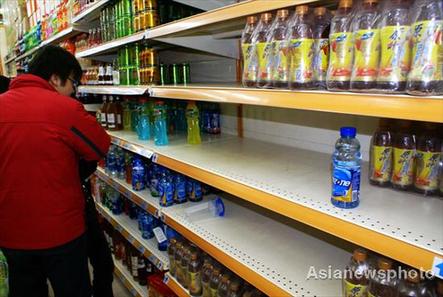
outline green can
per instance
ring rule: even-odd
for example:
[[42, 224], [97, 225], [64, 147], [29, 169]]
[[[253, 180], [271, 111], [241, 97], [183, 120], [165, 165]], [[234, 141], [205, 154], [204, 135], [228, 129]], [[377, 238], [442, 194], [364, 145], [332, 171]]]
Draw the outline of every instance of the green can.
[[181, 64], [182, 72], [182, 81], [185, 85], [190, 83], [190, 64], [188, 63], [183, 63]]
[[183, 83], [182, 80], [181, 68], [179, 64], [174, 64], [170, 65], [170, 73], [171, 83], [175, 85], [181, 84]]
[[129, 85], [131, 80], [130, 78], [131, 74], [129, 68], [127, 67], [119, 67], [120, 81], [120, 85]]
[[122, 64], [125, 68], [126, 67], [130, 66], [131, 56], [131, 52], [130, 47], [126, 45], [123, 49], [122, 62]]
[[168, 70], [168, 66], [164, 64], [160, 64], [159, 66], [160, 82], [161, 85], [165, 85], [170, 84], [170, 78]]
[[123, 0], [123, 12], [124, 16], [131, 18], [129, 17], [131, 17], [132, 9], [132, 5], [131, 0]]

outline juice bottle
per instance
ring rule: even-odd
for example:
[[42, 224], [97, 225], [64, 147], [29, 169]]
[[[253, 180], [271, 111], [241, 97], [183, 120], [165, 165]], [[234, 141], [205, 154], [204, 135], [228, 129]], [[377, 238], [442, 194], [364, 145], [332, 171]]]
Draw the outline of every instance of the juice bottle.
[[313, 30], [314, 46], [314, 54], [312, 67], [313, 69], [313, 85], [315, 88], [326, 89], [326, 78], [329, 61], [329, 43], [330, 25], [331, 19], [330, 14], [325, 7], [316, 7], [314, 10]]
[[378, 273], [374, 274], [374, 277], [370, 279], [368, 290], [368, 297], [396, 297], [396, 289], [397, 284], [396, 279], [391, 278], [387, 272], [392, 269], [392, 261], [388, 259], [383, 258], [379, 258], [377, 262], [377, 272], [384, 272], [382, 273]]
[[114, 104], [114, 99], [112, 95], [109, 96], [109, 101], [106, 115], [107, 121], [107, 126], [109, 130], [113, 131], [118, 130], [117, 127], [116, 117], [117, 115], [117, 107], [115, 103]]
[[188, 267], [188, 265], [190, 261], [190, 246], [186, 243], [184, 243], [183, 246], [183, 253], [180, 264], [183, 275], [183, 278], [181, 283], [184, 288], [188, 289], [189, 287]]
[[398, 290], [396, 297], [431, 297], [432, 295], [420, 278], [420, 275], [418, 271], [414, 269], [407, 270], [407, 276], [405, 280], [401, 280], [399, 285]]
[[214, 266], [211, 277], [209, 285], [210, 289], [210, 296], [213, 297], [217, 297], [218, 289], [222, 276], [221, 269], [219, 266]]
[[200, 144], [201, 142], [200, 132], [199, 119], [199, 110], [195, 102], [196, 101], [189, 101], [186, 111], [187, 125], [188, 128], [187, 139], [188, 144]]
[[443, 2], [440, 0], [424, 0], [422, 1], [417, 1], [412, 10], [417, 13], [413, 20], [413, 24], [411, 29], [412, 33], [412, 56], [411, 69], [408, 76], [407, 87], [408, 94], [421, 95], [443, 94]]
[[129, 99], [126, 98], [124, 103], [123, 112], [123, 129], [126, 131], [130, 131], [132, 130], [131, 125], [131, 111], [130, 106]]
[[424, 128], [421, 134], [418, 138], [417, 144], [416, 163], [414, 185], [416, 191], [425, 195], [430, 195], [437, 194], [439, 190], [438, 182], [439, 176], [439, 170], [441, 151], [441, 140], [438, 138], [435, 126], [428, 123], [424, 124]]
[[393, 150], [393, 170], [392, 174], [391, 179], [392, 186], [396, 189], [403, 190], [407, 190], [412, 186], [414, 181], [413, 177], [414, 173], [414, 162], [416, 146], [415, 136], [411, 132], [411, 122], [407, 121], [401, 121], [399, 124], [399, 128], [398, 132], [394, 135]]
[[380, 38], [378, 26], [379, 15], [378, 8], [378, 0], [363, 0], [363, 4], [361, 9], [357, 14], [355, 18], [354, 47], [354, 59], [353, 68], [351, 76], [351, 89], [357, 91], [375, 89], [377, 76], [378, 72], [380, 52]]
[[407, 77], [410, 67], [411, 48], [410, 47], [409, 36], [410, 24], [408, 16], [409, 8], [409, 0], [390, 0], [386, 8], [382, 10], [381, 19], [379, 26], [380, 30], [380, 63], [377, 81], [377, 88], [386, 92], [401, 92], [405, 91]]
[[177, 248], [176, 243], [177, 245], [177, 240], [174, 238], [172, 238], [169, 243], [167, 251], [170, 265], [169, 270], [170, 273], [174, 278], [176, 274], [176, 267], [174, 257], [175, 257], [175, 253]]
[[351, 27], [352, 15], [352, 10], [353, 0], [340, 0], [338, 9], [331, 22], [331, 33], [329, 38], [330, 44], [330, 57], [327, 76], [327, 86], [328, 90], [348, 90], [350, 86], [350, 82], [353, 59], [353, 39]]
[[393, 152], [392, 143], [392, 134], [389, 125], [389, 121], [385, 119], [380, 119], [379, 127], [372, 137], [370, 153], [370, 164], [369, 179], [371, 184], [381, 186], [385, 186], [389, 185], [391, 177], [392, 167], [392, 156]]
[[163, 101], [157, 101], [154, 108], [154, 141], [155, 145], [159, 145], [160, 146], [169, 144], [167, 132], [166, 117], [167, 112], [166, 108], [167, 108]]
[[271, 41], [272, 45], [272, 60], [272, 86], [276, 88], [287, 88], [288, 84], [288, 51], [287, 42], [288, 28], [289, 10], [285, 9], [277, 10], [277, 16], [275, 24]]
[[227, 297], [228, 292], [230, 283], [230, 275], [226, 273], [224, 274], [223, 274], [219, 284], [218, 289], [217, 296], [220, 297]]
[[149, 110], [147, 100], [146, 98], [140, 98], [139, 103], [139, 114], [136, 128], [139, 140], [149, 140], [151, 137], [151, 128], [149, 114]]
[[176, 249], [174, 259], [176, 270], [175, 277], [177, 281], [181, 284], [184, 283], [185, 276], [181, 264], [182, 258], [184, 253], [183, 244], [182, 242], [178, 241], [176, 245]]
[[200, 260], [199, 260], [197, 251], [193, 251], [190, 257], [190, 261], [188, 266], [189, 282], [189, 292], [191, 296], [201, 296], [202, 294], [201, 269], [201, 265]]
[[260, 87], [270, 86], [272, 83], [272, 73], [271, 64], [272, 50], [271, 37], [269, 33], [271, 29], [273, 16], [272, 13], [262, 13], [260, 19], [260, 24], [257, 29], [256, 42], [256, 50], [258, 65], [258, 77], [257, 86]]
[[242, 33], [241, 42], [242, 53], [243, 63], [243, 70], [242, 79], [244, 87], [252, 87], [256, 85], [257, 81], [257, 66], [256, 61], [256, 57], [255, 48], [253, 44], [253, 33], [257, 26], [257, 16], [248, 16], [246, 26]]
[[289, 45], [290, 54], [289, 73], [290, 89], [309, 89], [313, 87], [312, 61], [313, 57], [313, 44], [314, 42], [312, 30], [312, 24], [308, 14], [310, 8], [306, 5], [301, 5], [296, 7]]
[[347, 272], [346, 277], [343, 281], [343, 285], [344, 297], [367, 297], [367, 289], [369, 281], [367, 277], [367, 273], [369, 268], [368, 260], [368, 256], [366, 251], [362, 249], [356, 249], [354, 252], [352, 257], [346, 268]]
[[209, 257], [206, 257], [203, 264], [202, 269], [202, 274], [201, 278], [202, 282], [202, 296], [205, 297], [209, 297], [211, 296], [210, 287], [210, 280], [212, 275], [213, 269], [213, 265]]

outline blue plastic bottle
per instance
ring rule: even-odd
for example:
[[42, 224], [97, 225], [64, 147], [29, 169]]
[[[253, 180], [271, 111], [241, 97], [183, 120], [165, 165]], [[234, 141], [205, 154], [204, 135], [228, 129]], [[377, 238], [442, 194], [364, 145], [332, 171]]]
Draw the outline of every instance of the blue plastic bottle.
[[139, 114], [137, 126], [137, 130], [138, 138], [141, 140], [149, 140], [151, 137], [151, 129], [150, 122], [149, 107], [146, 99], [140, 99]]
[[159, 168], [157, 164], [152, 164], [151, 173], [150, 186], [150, 190], [151, 194], [153, 197], [157, 197], [159, 196], [158, 189], [158, 184]]
[[145, 184], [145, 175], [146, 169], [145, 171], [145, 166], [141, 158], [135, 155], [133, 159], [132, 180], [132, 186], [133, 190], [138, 191], [144, 190], [146, 185]]
[[112, 176], [113, 177], [117, 177], [118, 173], [117, 168], [117, 159], [116, 148], [113, 144], [110, 148], [106, 158], [106, 172]]
[[173, 184], [169, 178], [167, 176], [166, 171], [162, 176], [159, 182], [159, 194], [160, 198], [159, 205], [163, 207], [167, 207], [173, 205], [174, 201], [173, 199], [174, 197], [174, 193]]
[[174, 202], [177, 204], [183, 203], [187, 201], [186, 182], [186, 180], [184, 176], [180, 174], [177, 174], [174, 181], [175, 185], [174, 190]]
[[154, 143], [159, 146], [168, 145], [167, 125], [166, 120], [166, 107], [163, 101], [157, 101], [154, 108]]
[[356, 138], [356, 128], [352, 127], [341, 127], [340, 132], [341, 138], [338, 139], [335, 145], [335, 150], [332, 157], [332, 192], [331, 201], [333, 205], [342, 208], [354, 208], [359, 205], [360, 185], [361, 161], [360, 144]]

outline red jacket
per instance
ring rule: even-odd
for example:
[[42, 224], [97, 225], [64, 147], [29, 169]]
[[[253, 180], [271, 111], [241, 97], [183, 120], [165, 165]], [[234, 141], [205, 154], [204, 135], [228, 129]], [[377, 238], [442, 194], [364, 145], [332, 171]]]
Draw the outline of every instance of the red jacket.
[[91, 161], [101, 159], [109, 148], [110, 138], [93, 117], [86, 112], [82, 104], [71, 98], [61, 95], [46, 81], [34, 75], [23, 74], [11, 82], [9, 91], [0, 96], [0, 247], [19, 249], [44, 249], [58, 246], [68, 242], [81, 235], [85, 231], [84, 212], [85, 199], [81, 189], [78, 164], [80, 158]]

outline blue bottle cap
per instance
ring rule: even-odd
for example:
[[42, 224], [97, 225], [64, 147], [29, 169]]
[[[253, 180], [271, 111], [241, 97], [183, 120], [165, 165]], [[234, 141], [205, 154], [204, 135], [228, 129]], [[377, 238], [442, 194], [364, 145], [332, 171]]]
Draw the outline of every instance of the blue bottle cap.
[[340, 129], [340, 133], [341, 137], [346, 137], [355, 138], [356, 136], [357, 131], [355, 127], [341, 127]]

